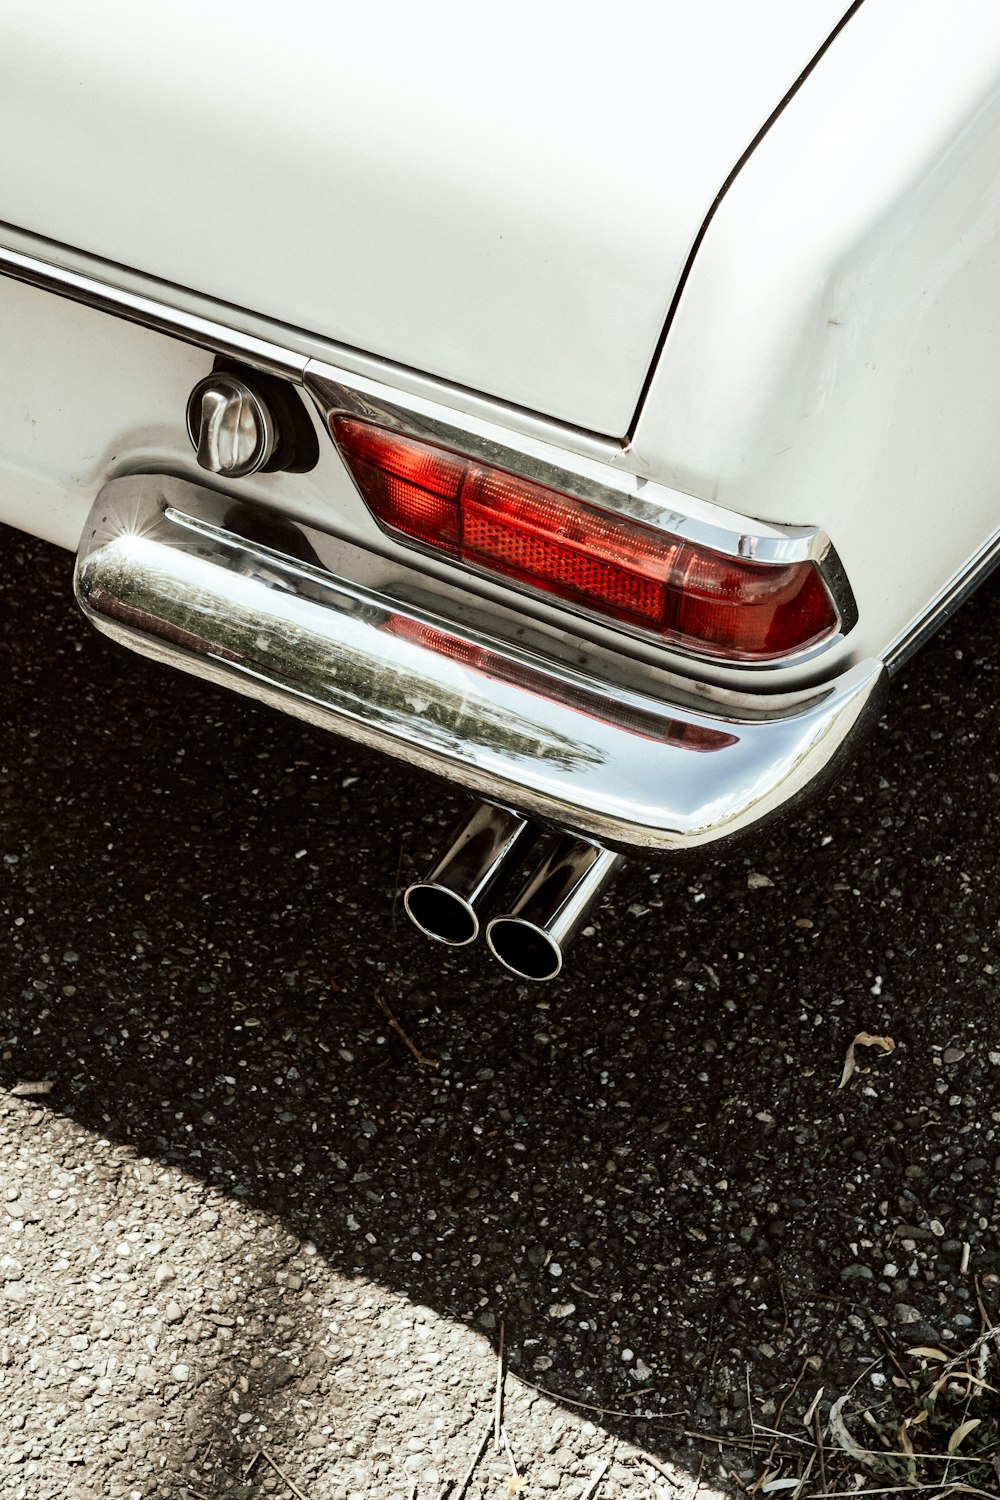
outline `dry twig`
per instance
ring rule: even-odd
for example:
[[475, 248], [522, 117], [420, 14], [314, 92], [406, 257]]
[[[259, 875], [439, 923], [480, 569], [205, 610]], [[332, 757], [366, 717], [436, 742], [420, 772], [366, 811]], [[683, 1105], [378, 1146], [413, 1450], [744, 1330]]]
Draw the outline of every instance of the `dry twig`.
[[484, 1431], [479, 1443], [452, 1500], [462, 1500], [470, 1484], [476, 1469], [484, 1453], [490, 1437], [490, 1429], [488, 1426]]
[[430, 1059], [424, 1055], [407, 1034], [393, 1014], [386, 1002], [380, 995], [375, 995], [376, 1003], [385, 1016], [390, 1027], [397, 1035], [413, 1056], [419, 1065], [437, 1069], [440, 1065], [439, 1061]]
[[676, 1488], [676, 1476], [659, 1460], [650, 1454], [644, 1452], [639, 1456], [635, 1456], [632, 1461], [637, 1464], [647, 1464], [669, 1481]]
[[260, 1454], [271, 1467], [284, 1484], [290, 1489], [297, 1500], [308, 1500], [304, 1494], [282, 1471], [266, 1449], [260, 1448]]
[[610, 1459], [606, 1459], [594, 1473], [589, 1484], [579, 1497], [579, 1500], [592, 1500], [610, 1465]]
[[695, 1500], [700, 1489], [705, 1460], [705, 1455], [701, 1454], [698, 1469], [690, 1493], [689, 1500]]
[[779, 1429], [784, 1412], [787, 1406], [796, 1393], [807, 1371], [808, 1364], [804, 1361], [793, 1385], [784, 1397], [779, 1405], [775, 1419], [775, 1428]]

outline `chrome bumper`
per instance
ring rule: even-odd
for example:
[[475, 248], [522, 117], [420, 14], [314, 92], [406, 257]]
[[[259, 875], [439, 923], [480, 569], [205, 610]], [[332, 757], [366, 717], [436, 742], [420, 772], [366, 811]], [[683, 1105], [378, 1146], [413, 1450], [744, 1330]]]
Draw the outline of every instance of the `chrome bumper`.
[[[618, 687], [480, 635], [226, 530], [227, 498], [171, 477], [142, 475], [110, 482], [100, 494], [84, 531], [74, 579], [79, 604], [98, 629], [133, 650], [234, 689], [547, 822], [623, 850], [669, 851], [730, 836], [774, 814], [839, 762], [873, 721], [881, 701], [882, 663], [863, 662], [795, 708], [741, 718], [722, 710], [703, 711]], [[298, 528], [309, 556], [307, 529]]]

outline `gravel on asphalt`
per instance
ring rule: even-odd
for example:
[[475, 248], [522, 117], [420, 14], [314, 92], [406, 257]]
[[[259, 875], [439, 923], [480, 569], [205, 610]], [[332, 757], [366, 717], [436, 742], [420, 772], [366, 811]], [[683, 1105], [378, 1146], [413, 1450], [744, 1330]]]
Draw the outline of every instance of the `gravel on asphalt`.
[[[927, 1346], [958, 1354], [999, 1314], [1000, 1055], [997, 892], [1000, 590], [982, 592], [897, 680], [873, 744], [839, 787], [789, 825], [698, 865], [629, 868], [552, 985], [531, 988], [501, 971], [481, 948], [442, 952], [409, 928], [395, 893], [430, 858], [461, 804], [447, 789], [261, 708], [113, 650], [71, 610], [67, 555], [5, 532], [1, 619], [8, 664], [0, 758], [3, 809], [0, 902], [7, 939], [0, 1005], [0, 1492], [13, 1500], [304, 1495], [309, 1500], [452, 1495], [488, 1432], [468, 1497], [550, 1493], [580, 1499], [729, 1495], [794, 1476], [814, 1447], [801, 1422], [819, 1392], [818, 1418], [854, 1387], [851, 1433], [865, 1448], [879, 1446], [860, 1412], [895, 1434]], [[506, 1447], [495, 1452], [492, 1427], [502, 1326]], [[847, 1049], [859, 1032], [893, 1038], [893, 1051], [858, 1044], [854, 1076], [839, 1088]], [[428, 1062], [420, 1064], [387, 1020], [385, 1005]], [[822, 1493], [815, 1465], [800, 1495]]]

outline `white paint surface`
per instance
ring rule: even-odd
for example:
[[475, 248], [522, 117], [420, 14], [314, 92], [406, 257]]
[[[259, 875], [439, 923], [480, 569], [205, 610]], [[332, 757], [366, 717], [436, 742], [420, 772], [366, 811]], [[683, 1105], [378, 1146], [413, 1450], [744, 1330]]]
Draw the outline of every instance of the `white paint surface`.
[[882, 0], [862, 6], [747, 163], [719, 208], [696, 259], [636, 433], [634, 460], [648, 473], [683, 490], [765, 520], [821, 525], [834, 540], [859, 599], [862, 620], [851, 638], [855, 658], [882, 653], [1000, 526], [1000, 426], [996, 414], [1000, 377], [1000, 9], [979, 3], [943, 8], [934, 0]]
[[846, 0], [626, 0], [615, 6], [513, 0], [500, 6], [394, 0], [378, 6], [299, 0], [244, 0], [238, 7], [205, 5], [199, 0], [3, 0], [0, 23], [0, 220], [576, 425], [619, 436], [629, 425], [678, 277], [706, 212], [731, 168], [846, 9]]

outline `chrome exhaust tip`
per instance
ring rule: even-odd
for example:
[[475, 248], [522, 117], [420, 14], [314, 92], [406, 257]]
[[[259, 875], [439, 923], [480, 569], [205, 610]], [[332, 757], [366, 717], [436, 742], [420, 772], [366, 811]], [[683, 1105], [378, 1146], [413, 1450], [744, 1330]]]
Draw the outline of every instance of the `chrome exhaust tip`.
[[424, 935], [449, 946], [464, 946], [474, 941], [479, 934], [480, 921], [471, 904], [456, 893], [441, 885], [419, 882], [409, 887], [403, 897], [404, 907], [410, 920]]
[[624, 864], [624, 856], [571, 836], [559, 837], [526, 882], [510, 911], [493, 919], [487, 927], [487, 943], [494, 956], [506, 968], [521, 978], [542, 982], [555, 978], [561, 971], [567, 949], [584, 925], [594, 904], [615, 879]]
[[450, 946], [464, 946], [474, 941], [480, 932], [480, 914], [498, 885], [535, 835], [533, 824], [518, 814], [492, 804], [480, 803], [455, 829], [442, 855], [423, 880], [410, 884], [403, 896], [404, 908], [413, 924], [428, 937]]
[[519, 918], [501, 915], [491, 923], [487, 932], [487, 943], [492, 954], [503, 966], [518, 977], [542, 983], [557, 977], [563, 966], [563, 947], [541, 928]]

